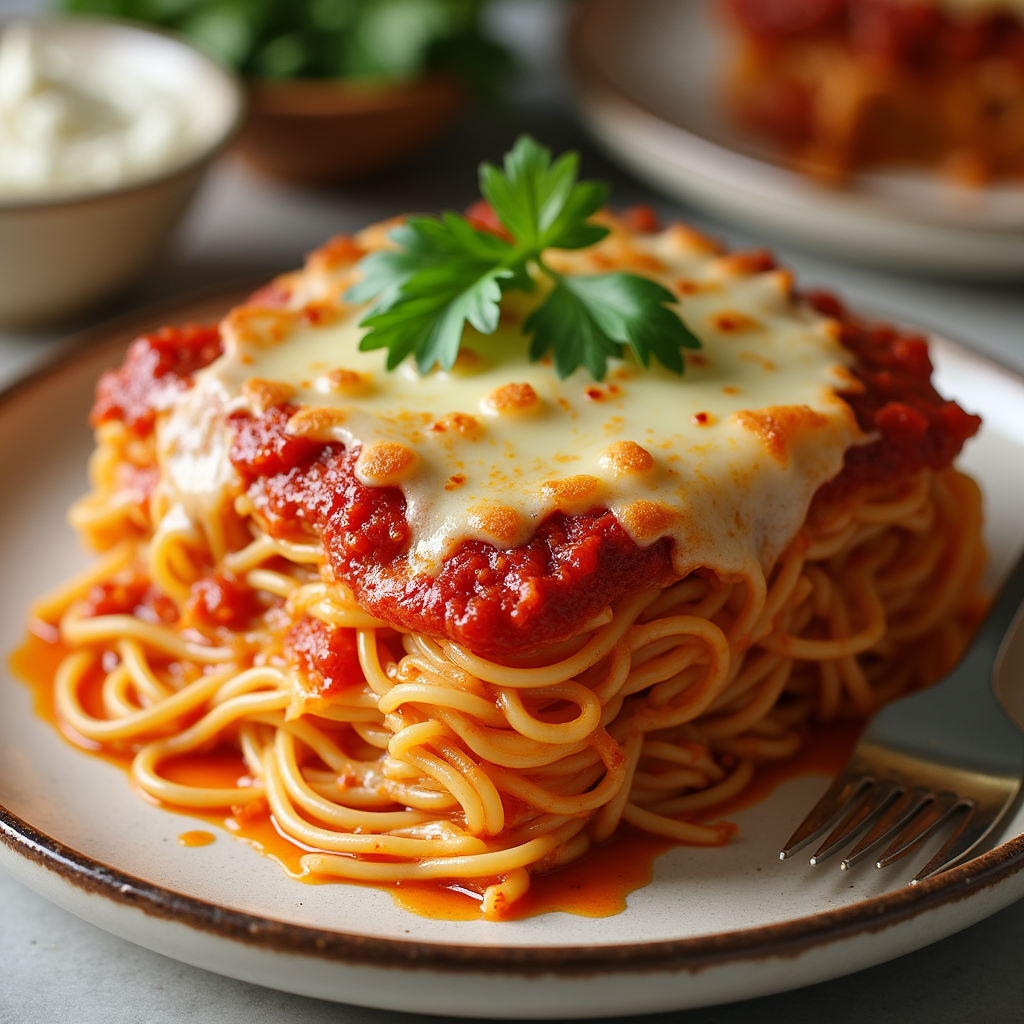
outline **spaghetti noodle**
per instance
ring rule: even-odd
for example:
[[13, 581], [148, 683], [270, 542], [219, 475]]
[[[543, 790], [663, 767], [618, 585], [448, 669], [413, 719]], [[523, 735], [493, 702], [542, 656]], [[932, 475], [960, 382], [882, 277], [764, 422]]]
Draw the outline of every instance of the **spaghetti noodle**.
[[767, 5], [758, 0], [721, 0], [738, 43], [729, 72], [730, 101], [743, 121], [781, 147], [797, 168], [830, 181], [842, 180], [855, 171], [879, 166], [907, 164], [934, 167], [959, 184], [978, 186], [1024, 174], [1024, 142], [1020, 128], [1024, 110], [1024, 7], [1016, 0], [918, 0], [804, 0]]
[[[899, 694], [938, 679], [960, 657], [974, 616], [982, 560], [980, 495], [974, 483], [948, 465], [976, 421], [939, 400], [944, 435], [930, 426], [904, 450], [865, 349], [852, 365], [850, 406], [877, 419], [765, 568], [746, 559], [743, 573], [708, 560], [680, 573], [677, 553], [647, 537], [636, 552], [667, 552], [639, 583], [632, 577], [609, 599], [598, 566], [576, 586], [599, 590], [602, 606], [559, 636], [540, 625], [519, 650], [463, 643], [465, 628], [416, 629], [429, 610], [390, 614], [390, 592], [338, 570], [350, 564], [339, 554], [336, 519], [317, 518], [318, 492], [308, 482], [353, 458], [338, 442], [317, 441], [313, 455], [283, 446], [301, 435], [272, 430], [275, 402], [249, 421], [227, 411], [237, 480], [226, 499], [189, 514], [168, 484], [167, 450], [160, 447], [170, 417], [205, 372], [188, 363], [205, 346], [208, 363], [212, 336], [200, 332], [161, 336], [177, 354], [179, 373], [165, 359], [159, 399], [150, 390], [146, 416], [110, 415], [111, 382], [101, 386], [91, 491], [72, 510], [70, 520], [103, 555], [95, 567], [43, 598], [31, 610], [68, 649], [53, 680], [58, 717], [91, 745], [133, 752], [132, 777], [153, 798], [178, 808], [268, 808], [280, 832], [309, 851], [301, 866], [310, 877], [384, 883], [409, 880], [454, 881], [479, 893], [484, 918], [500, 919], [527, 891], [531, 877], [584, 856], [623, 824], [690, 845], [715, 846], [729, 841], [732, 824], [714, 820], [714, 808], [737, 797], [761, 765], [796, 754], [809, 729], [846, 716], [860, 718]], [[235, 747], [243, 753], [249, 785], [204, 787], [173, 781], [162, 769], [177, 756], [213, 748]], [[253, 474], [237, 437], [261, 422], [263, 474]], [[268, 481], [288, 482], [289, 527]], [[574, 516], [591, 530], [602, 511], [563, 514], [570, 534]], [[402, 583], [416, 605], [418, 576], [404, 563]], [[873, 448], [915, 453], [916, 462], [884, 460]], [[380, 507], [364, 508], [365, 521], [380, 522]], [[345, 514], [363, 493], [349, 487]], [[743, 275], [772, 273], [744, 264]]]

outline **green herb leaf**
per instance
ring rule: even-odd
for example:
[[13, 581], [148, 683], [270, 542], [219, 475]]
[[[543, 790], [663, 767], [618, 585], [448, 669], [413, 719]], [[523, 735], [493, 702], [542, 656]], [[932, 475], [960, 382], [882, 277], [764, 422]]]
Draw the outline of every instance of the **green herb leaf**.
[[535, 361], [543, 357], [549, 349], [553, 350], [555, 368], [561, 378], [568, 377], [579, 365], [584, 365], [596, 381], [604, 378], [607, 368], [607, 357], [621, 355], [621, 345], [615, 342], [600, 325], [589, 305], [569, 286], [567, 278], [561, 278], [545, 300], [527, 319], [524, 325], [524, 333], [532, 333], [530, 356]]
[[348, 290], [345, 298], [353, 303], [378, 299], [375, 311], [391, 306], [397, 299], [403, 285], [416, 275], [437, 271], [471, 274], [472, 270], [484, 271], [506, 259], [512, 251], [512, 245], [495, 235], [475, 229], [462, 216], [448, 212], [440, 220], [424, 217], [412, 218], [389, 232], [389, 239], [399, 248], [379, 251], [366, 256], [360, 263], [362, 279]]
[[441, 221], [416, 217], [393, 231], [390, 238], [403, 248], [370, 254], [360, 265], [365, 276], [345, 295], [351, 302], [377, 298], [377, 305], [361, 323], [371, 329], [359, 343], [362, 351], [387, 347], [389, 370], [413, 353], [423, 374], [437, 364], [449, 370], [456, 359], [466, 321], [484, 334], [494, 333], [500, 313], [501, 281], [513, 276], [513, 271], [502, 264], [513, 251], [509, 242], [473, 228], [463, 217], [447, 212]]
[[582, 363], [598, 381], [606, 374], [606, 357], [622, 355], [622, 345], [627, 345], [641, 364], [648, 367], [652, 354], [667, 368], [679, 374], [686, 371], [680, 348], [700, 348], [700, 343], [675, 312], [664, 304], [676, 301], [672, 293], [654, 281], [633, 274], [613, 273], [593, 276], [559, 276], [555, 289], [524, 323], [524, 332], [533, 333], [530, 352], [534, 360], [553, 350], [555, 367], [560, 377], [565, 378]]
[[552, 165], [550, 151], [525, 135], [520, 137], [504, 159], [504, 172], [485, 162], [480, 169], [480, 190], [502, 224], [521, 247], [536, 255], [545, 248], [577, 249], [596, 243], [608, 233], [605, 227], [583, 223], [604, 204], [608, 195], [608, 187], [595, 181], [577, 185], [578, 155], [572, 152], [566, 153]]
[[531, 336], [530, 355], [535, 360], [551, 350], [557, 372], [564, 378], [582, 365], [599, 381], [606, 373], [608, 356], [621, 356], [626, 345], [642, 365], [649, 366], [652, 356], [679, 375], [686, 369], [680, 349], [701, 347], [699, 341], [670, 306], [676, 298], [656, 281], [626, 273], [563, 277], [544, 264], [543, 252], [551, 248], [580, 249], [602, 240], [608, 230], [589, 221], [607, 197], [606, 186], [592, 182], [577, 183], [578, 157], [571, 152], [552, 162], [550, 151], [523, 135], [505, 159], [502, 170], [484, 163], [480, 171], [481, 190], [511, 240], [474, 228], [464, 217], [448, 212], [440, 219], [416, 217], [390, 233], [396, 248], [371, 254], [360, 262], [362, 277], [345, 295], [352, 302], [376, 301], [360, 325], [370, 328], [359, 345], [364, 350], [387, 348], [389, 370], [412, 354], [423, 374], [437, 364], [448, 370], [455, 362], [466, 322], [487, 335], [498, 328], [500, 295], [507, 290], [535, 291], [535, 276], [542, 275], [554, 281], [554, 287], [528, 318], [522, 330]]
[[460, 79], [469, 90], [486, 98], [493, 97], [510, 68], [510, 53], [483, 33], [485, 0], [55, 0], [54, 5], [67, 11], [102, 14], [160, 25], [184, 34], [245, 75], [258, 78], [335, 78], [382, 77], [399, 80], [439, 71]]
[[501, 278], [509, 276], [509, 271], [491, 267], [481, 274], [434, 275], [431, 281], [420, 279], [391, 306], [364, 319], [362, 324], [372, 329], [360, 342], [361, 351], [388, 347], [387, 368], [392, 369], [408, 356], [414, 354], [421, 373], [426, 373], [436, 364], [449, 370], [455, 362], [467, 321], [481, 333], [490, 334], [496, 329], [500, 312]]

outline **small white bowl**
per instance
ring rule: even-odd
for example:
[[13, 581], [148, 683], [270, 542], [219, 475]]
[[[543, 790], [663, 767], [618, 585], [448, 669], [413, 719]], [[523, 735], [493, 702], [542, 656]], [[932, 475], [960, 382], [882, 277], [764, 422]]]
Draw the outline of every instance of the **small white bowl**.
[[42, 43], [58, 45], [84, 63], [101, 62], [107, 68], [124, 68], [126, 81], [141, 80], [178, 99], [194, 119], [193, 142], [181, 155], [152, 174], [113, 187], [72, 194], [0, 197], [0, 325], [31, 326], [61, 321], [112, 296], [143, 274], [164, 245], [192, 199], [207, 167], [239, 127], [244, 107], [244, 92], [238, 80], [201, 52], [177, 38], [124, 23], [88, 18], [33, 21], [33, 33]]

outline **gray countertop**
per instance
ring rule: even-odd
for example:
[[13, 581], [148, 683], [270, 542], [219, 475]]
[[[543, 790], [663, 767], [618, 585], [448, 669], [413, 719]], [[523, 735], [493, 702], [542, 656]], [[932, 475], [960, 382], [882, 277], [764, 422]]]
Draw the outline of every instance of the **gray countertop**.
[[[475, 167], [480, 158], [497, 159], [517, 133], [526, 128], [557, 151], [573, 145], [583, 152], [584, 173], [613, 181], [615, 204], [651, 201], [665, 216], [690, 218], [735, 244], [763, 243], [660, 200], [613, 168], [582, 136], [565, 102], [555, 53], [554, 8], [544, 0], [506, 0], [497, 13], [503, 30], [526, 53], [527, 78], [510, 110], [495, 116], [473, 115], [448, 142], [407, 168], [360, 187], [341, 190], [300, 190], [262, 181], [229, 157], [215, 169], [164, 261], [143, 285], [79, 326], [88, 326], [104, 317], [196, 291], [265, 277], [298, 264], [303, 254], [330, 236], [405, 210], [464, 206], [475, 194]], [[405, 1024], [411, 1016], [326, 1003], [260, 988], [180, 964], [111, 936], [57, 908], [0, 872], [0, 1022], [24, 1024], [162, 1022], [313, 1024], [329, 1021], [364, 1024]], [[1024, 901], [959, 934], [888, 964], [811, 988], [734, 1005], [670, 1015], [685, 1024], [727, 1024], [754, 1019], [766, 1024], [814, 1019], [839, 1024], [898, 1022], [1024, 1021]], [[837, 290], [859, 307], [940, 331], [1024, 372], [1024, 288], [933, 282], [843, 266], [797, 252], [782, 251], [783, 261], [796, 268], [800, 282]], [[69, 330], [33, 334], [0, 332], [0, 385], [23, 373]], [[33, 0], [0, 0], [21, 10], [40, 9]]]

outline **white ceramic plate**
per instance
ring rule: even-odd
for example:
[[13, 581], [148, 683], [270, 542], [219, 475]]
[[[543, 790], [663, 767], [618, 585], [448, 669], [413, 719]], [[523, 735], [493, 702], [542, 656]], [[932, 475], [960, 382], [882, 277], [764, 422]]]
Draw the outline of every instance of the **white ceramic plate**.
[[[668, 1010], [745, 998], [821, 981], [890, 959], [968, 926], [1024, 895], [1024, 810], [1002, 829], [994, 849], [913, 889], [906, 884], [920, 858], [882, 872], [869, 868], [846, 874], [831, 866], [812, 871], [803, 859], [780, 864], [777, 850], [828, 783], [822, 776], [801, 776], [783, 785], [767, 801], [735, 815], [740, 837], [723, 849], [676, 848], [657, 861], [653, 884], [632, 894], [622, 915], [595, 920], [560, 913], [506, 923], [432, 921], [397, 909], [386, 892], [343, 885], [306, 886], [288, 879], [273, 862], [222, 832], [210, 847], [185, 849], [174, 840], [186, 828], [207, 826], [148, 804], [133, 792], [121, 770], [71, 748], [33, 713], [26, 687], [5, 677], [0, 680], [0, 865], [51, 900], [110, 931], [182, 961], [282, 990], [381, 1008], [484, 1017], [588, 1017]], [[119, 359], [127, 338], [158, 323], [213, 317], [230, 303], [223, 296], [218, 301], [167, 308], [92, 332], [78, 349], [0, 398], [0, 647], [9, 651], [20, 643], [25, 608], [32, 598], [87, 562], [65, 522], [65, 506], [86, 487], [85, 464], [92, 443], [85, 421], [95, 377]], [[1024, 505], [1024, 381], [961, 349], [939, 346], [941, 384], [969, 407], [987, 412], [987, 426], [965, 455], [964, 464], [983, 483], [988, 503], [988, 537], [996, 570], [1005, 569], [1024, 535], [1019, 509]]]
[[569, 47], [579, 110], [592, 133], [616, 159], [643, 180], [668, 194], [773, 239], [813, 248], [844, 259], [926, 273], [1004, 279], [1024, 277], [1024, 186], [1007, 184], [983, 189], [956, 188], [925, 172], [898, 171], [855, 175], [844, 189], [821, 186], [774, 161], [772, 149], [736, 126], [724, 107], [722, 81], [727, 46], [723, 30], [712, 9], [716, 0], [590, 0], [582, 5], [571, 30]]

